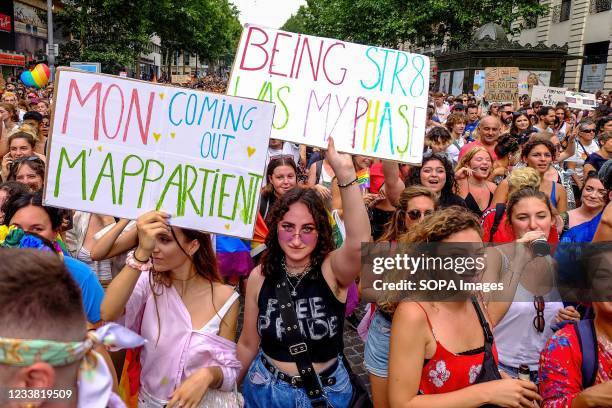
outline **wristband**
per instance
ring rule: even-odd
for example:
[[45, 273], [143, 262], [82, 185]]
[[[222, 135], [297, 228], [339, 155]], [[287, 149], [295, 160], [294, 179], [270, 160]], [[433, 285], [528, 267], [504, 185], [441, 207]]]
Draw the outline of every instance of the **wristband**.
[[357, 183], [358, 181], [358, 177], [355, 178], [355, 179], [345, 184], [342, 184], [338, 183], [338, 187], [341, 188], [345, 188]]
[[153, 265], [151, 259], [149, 258], [146, 263], [141, 262], [136, 259], [134, 255], [134, 251], [130, 251], [127, 256], [126, 261], [126, 266], [132, 268], [141, 272], [149, 272], [153, 267]]
[[147, 263], [150, 259], [150, 255], [146, 260], [143, 261], [139, 259], [135, 256], [135, 251], [136, 250], [132, 251], [133, 257], [136, 261], [143, 264]]

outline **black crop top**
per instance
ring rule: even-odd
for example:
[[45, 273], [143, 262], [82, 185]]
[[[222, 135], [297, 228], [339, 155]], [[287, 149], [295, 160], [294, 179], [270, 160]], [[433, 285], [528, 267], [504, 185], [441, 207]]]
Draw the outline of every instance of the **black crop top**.
[[[292, 299], [302, 334], [306, 341], [310, 357], [313, 363], [321, 363], [329, 361], [338, 355], [343, 333], [345, 305], [337, 299], [325, 280], [320, 269], [320, 267], [309, 272], [308, 276], [304, 277], [297, 287], [297, 296]], [[261, 347], [264, 353], [275, 360], [286, 362], [294, 361], [289, 353], [287, 342], [275, 292], [275, 281], [266, 277], [259, 294], [258, 301], [259, 310], [257, 327], [261, 338]], [[295, 284], [294, 280], [290, 281]]]

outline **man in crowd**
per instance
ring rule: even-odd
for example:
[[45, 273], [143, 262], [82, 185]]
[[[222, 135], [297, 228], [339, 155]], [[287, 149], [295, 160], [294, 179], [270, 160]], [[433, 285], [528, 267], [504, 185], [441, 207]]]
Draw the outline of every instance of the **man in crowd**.
[[552, 127], [554, 124], [556, 117], [554, 108], [550, 106], [541, 106], [537, 111], [537, 116], [538, 122], [534, 127], [539, 131], [545, 131], [553, 133]]
[[447, 118], [450, 113], [450, 107], [445, 103], [443, 94], [439, 92], [433, 95], [434, 101], [435, 115], [439, 120], [440, 123], [445, 123]]
[[486, 116], [479, 122], [478, 131], [479, 139], [467, 144], [462, 147], [459, 154], [459, 160], [471, 149], [474, 147], [481, 146], [485, 148], [492, 156], [493, 160], [497, 160], [497, 156], [494, 150], [500, 135], [501, 124], [499, 118], [492, 116]]
[[473, 135], [479, 124], [478, 107], [476, 104], [470, 103], [467, 107], [467, 117], [468, 121], [465, 127], [464, 131], [464, 135], [467, 141], [473, 141], [474, 139]]
[[506, 103], [501, 106], [499, 110], [499, 117], [502, 123], [501, 133], [504, 133], [508, 132], [511, 126], [513, 117], [514, 107], [512, 103]]

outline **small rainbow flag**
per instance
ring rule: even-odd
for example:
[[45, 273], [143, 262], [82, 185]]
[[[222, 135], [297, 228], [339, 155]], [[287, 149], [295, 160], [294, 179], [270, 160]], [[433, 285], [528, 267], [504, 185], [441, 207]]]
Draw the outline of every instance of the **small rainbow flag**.
[[369, 189], [370, 187], [370, 171], [369, 167], [367, 167], [357, 172], [357, 180], [359, 184], [362, 189]]

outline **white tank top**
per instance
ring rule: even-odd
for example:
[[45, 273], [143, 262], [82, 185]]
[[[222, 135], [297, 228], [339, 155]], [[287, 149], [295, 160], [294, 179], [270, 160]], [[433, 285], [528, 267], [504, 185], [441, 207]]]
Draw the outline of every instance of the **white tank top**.
[[[533, 326], [533, 321], [537, 314], [533, 302], [522, 302], [514, 301], [502, 319], [494, 328], [494, 337], [498, 352], [499, 361], [505, 365], [517, 368], [522, 364], [527, 364], [532, 371], [538, 371], [540, 354], [546, 343], [553, 333], [550, 327], [559, 309], [564, 307], [557, 289], [553, 288], [549, 293], [543, 296], [545, 303], [544, 313], [545, 325], [545, 330], [541, 333]], [[515, 299], [526, 299], [535, 297], [519, 283], [515, 295]]]

